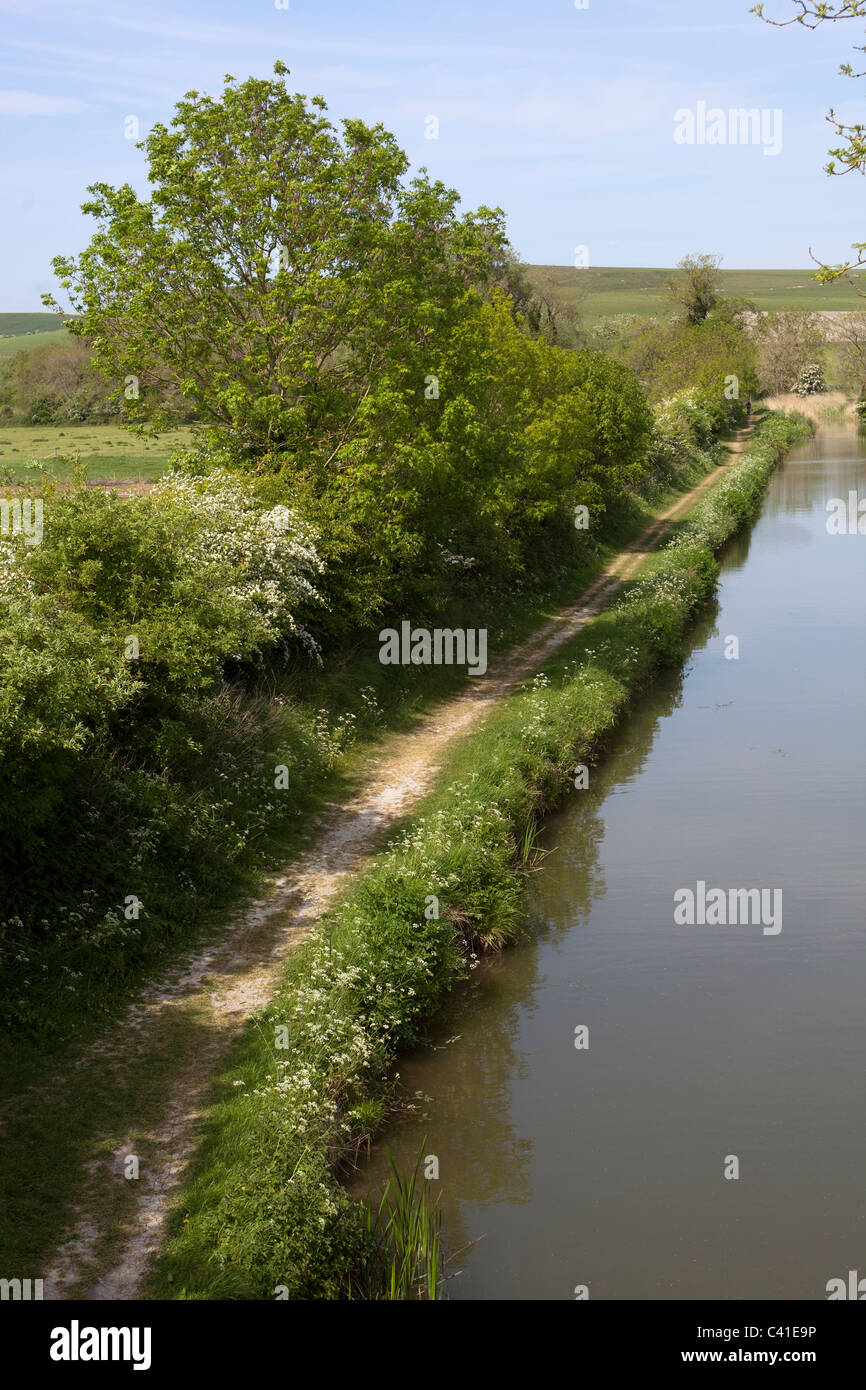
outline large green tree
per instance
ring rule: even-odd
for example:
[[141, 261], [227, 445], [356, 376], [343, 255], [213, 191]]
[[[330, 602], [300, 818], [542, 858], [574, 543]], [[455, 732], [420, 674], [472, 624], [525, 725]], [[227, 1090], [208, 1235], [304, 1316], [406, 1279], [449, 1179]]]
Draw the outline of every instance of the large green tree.
[[238, 82], [229, 76], [218, 100], [192, 90], [177, 106], [171, 125], [156, 124], [143, 142], [154, 192], [144, 200], [129, 186], [91, 185], [83, 210], [97, 220], [97, 231], [80, 257], [56, 257], [54, 267], [77, 318], [72, 330], [93, 340], [97, 366], [122, 382], [125, 414], [134, 421], [164, 423], [159, 397], [167, 386], [175, 387], [237, 457], [305, 452], [314, 438], [317, 453], [328, 461], [350, 436], [371, 386], [397, 363], [416, 362], [421, 372], [426, 348], [460, 315], [470, 289], [483, 282], [505, 241], [500, 211], [457, 215], [458, 194], [421, 174], [406, 184], [407, 158], [382, 126], [344, 119], [341, 133], [326, 119], [324, 99], [289, 92], [286, 67], [278, 62], [273, 79]]
[[719, 299], [719, 274], [720, 256], [708, 254], [693, 255], [689, 253], [678, 264], [679, 275], [669, 278], [667, 285], [668, 296], [688, 324], [697, 325], [703, 322], [713, 310]]

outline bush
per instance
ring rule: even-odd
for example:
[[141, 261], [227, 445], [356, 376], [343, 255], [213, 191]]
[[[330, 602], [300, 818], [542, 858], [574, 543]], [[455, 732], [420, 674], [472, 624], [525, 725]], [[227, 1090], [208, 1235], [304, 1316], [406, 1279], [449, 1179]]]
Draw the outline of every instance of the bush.
[[57, 399], [51, 396], [39, 396], [29, 405], [24, 415], [24, 423], [31, 425], [43, 425], [55, 423], [59, 413], [59, 405]]
[[[220, 694], [225, 666], [314, 647], [295, 610], [317, 599], [312, 581], [321, 567], [311, 531], [288, 509], [257, 509], [238, 483], [220, 475], [203, 481], [174, 477], [152, 495], [122, 499], [111, 492], [79, 486], [68, 493], [45, 489], [43, 541], [28, 547], [22, 535], [3, 537], [0, 556], [0, 872], [5, 888], [3, 953], [38, 942], [55, 968], [41, 985], [57, 989], [57, 970], [89, 965], [88, 989], [115, 975], [160, 939], [196, 913], [188, 898], [197, 881], [208, 895], [231, 881], [238, 861], [275, 812], [274, 767], [276, 761], [318, 774], [333, 756], [311, 714], [296, 716], [246, 697]], [[152, 903], [148, 929], [125, 922], [121, 905], [130, 892]], [[12, 1014], [38, 1015], [35, 998], [17, 995]]]
[[822, 366], [816, 362], [803, 367], [799, 372], [796, 381], [792, 389], [793, 393], [802, 396], [825, 392], [827, 388]]
[[[733, 313], [722, 304], [697, 326], [679, 322], [665, 324], [647, 323], [617, 349], [617, 355], [635, 373], [653, 404], [692, 388], [699, 393], [702, 411], [709, 413], [715, 432], [740, 422], [745, 414], [742, 402], [756, 392], [755, 348], [739, 314]], [[737, 395], [730, 394], [736, 380]]]

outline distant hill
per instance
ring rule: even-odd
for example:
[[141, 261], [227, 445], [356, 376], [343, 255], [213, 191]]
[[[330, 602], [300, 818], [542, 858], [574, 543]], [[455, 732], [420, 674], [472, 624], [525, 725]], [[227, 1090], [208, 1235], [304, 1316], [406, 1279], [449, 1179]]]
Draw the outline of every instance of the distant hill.
[[[552, 278], [560, 297], [575, 300], [584, 326], [588, 327], [603, 317], [627, 313], [643, 315], [655, 314], [664, 310], [666, 280], [675, 273], [672, 269], [599, 267], [576, 268], [569, 266], [529, 266], [530, 277], [543, 274]], [[811, 279], [814, 268], [801, 270], [720, 270], [722, 294], [747, 298], [763, 310], [786, 308], [821, 310], [866, 310], [866, 300], [845, 280], [824, 286]], [[866, 292], [865, 276], [861, 284]]]
[[0, 357], [10, 356], [17, 352], [23, 351], [55, 342], [64, 342], [67, 338], [67, 330], [59, 325], [71, 316], [44, 312], [35, 313], [10, 313], [0, 314]]
[[56, 331], [59, 325], [69, 316], [48, 312], [36, 312], [32, 313], [0, 313], [0, 337], [6, 337]]

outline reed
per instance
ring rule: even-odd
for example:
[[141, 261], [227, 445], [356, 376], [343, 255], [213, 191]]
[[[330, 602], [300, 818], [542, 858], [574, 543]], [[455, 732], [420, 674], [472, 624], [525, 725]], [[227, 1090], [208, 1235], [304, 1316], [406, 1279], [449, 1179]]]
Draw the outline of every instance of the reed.
[[406, 1301], [410, 1300], [441, 1301], [444, 1284], [441, 1239], [441, 1212], [439, 1195], [431, 1201], [427, 1184], [422, 1172], [425, 1137], [413, 1168], [403, 1172], [399, 1171], [389, 1151], [390, 1176], [377, 1204], [367, 1201], [365, 1226], [370, 1252], [353, 1284], [352, 1296], [368, 1300]]

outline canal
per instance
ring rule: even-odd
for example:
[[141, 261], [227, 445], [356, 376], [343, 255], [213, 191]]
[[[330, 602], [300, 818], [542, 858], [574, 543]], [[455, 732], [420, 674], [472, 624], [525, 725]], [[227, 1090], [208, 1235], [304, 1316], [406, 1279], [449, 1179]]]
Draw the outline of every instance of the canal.
[[[866, 914], [864, 910], [864, 775], [866, 760], [866, 536], [828, 534], [826, 503], [866, 489], [864, 437], [837, 425], [797, 448], [773, 476], [761, 517], [724, 552], [717, 604], [693, 629], [687, 660], [636, 703], [583, 792], [575, 791], [543, 830], [544, 857], [531, 880], [525, 941], [479, 967], [431, 1025], [425, 1043], [400, 1060], [401, 1086], [416, 1108], [385, 1130], [357, 1189], [380, 1183], [389, 1149], [399, 1165], [411, 1166], [420, 1149], [438, 1160], [452, 1299], [573, 1299], [582, 1287], [591, 1299], [822, 1299], [829, 1279], [866, 1271], [866, 1086]], [[709, 889], [781, 889], [781, 931], [759, 921], [691, 926], [674, 921], [674, 894], [702, 883]]]

